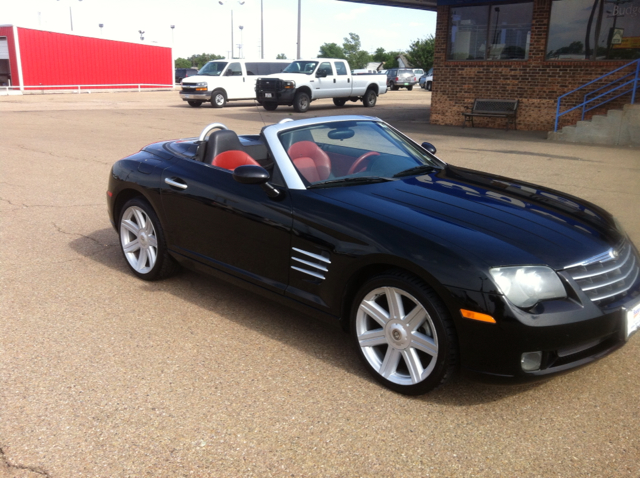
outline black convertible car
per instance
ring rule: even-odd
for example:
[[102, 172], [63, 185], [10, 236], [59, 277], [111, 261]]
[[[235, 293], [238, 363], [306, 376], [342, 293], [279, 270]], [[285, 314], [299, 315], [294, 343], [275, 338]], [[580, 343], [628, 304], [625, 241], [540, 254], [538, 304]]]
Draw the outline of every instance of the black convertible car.
[[380, 119], [360, 116], [339, 116], [290, 121], [264, 127], [260, 134], [239, 136], [218, 123], [207, 126], [197, 138], [154, 143], [113, 165], [108, 186], [108, 208], [111, 221], [119, 234], [123, 253], [134, 274], [145, 280], [161, 279], [175, 272], [180, 265], [215, 275], [288, 304], [308, 314], [335, 322], [351, 333], [359, 354], [376, 379], [392, 389], [409, 395], [427, 392], [445, 381], [457, 367], [476, 377], [516, 382], [547, 377], [591, 362], [621, 347], [640, 326], [639, 252], [611, 215], [591, 203], [539, 186], [449, 165], [437, 158], [431, 143], [419, 145]]

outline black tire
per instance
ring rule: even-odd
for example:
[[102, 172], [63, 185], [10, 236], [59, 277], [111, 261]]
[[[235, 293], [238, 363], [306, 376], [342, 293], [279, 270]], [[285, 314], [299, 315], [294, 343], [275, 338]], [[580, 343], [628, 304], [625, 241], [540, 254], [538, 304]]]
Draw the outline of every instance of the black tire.
[[413, 85], [409, 86], [406, 87], [408, 91], [412, 91], [413, 89]]
[[144, 198], [137, 197], [128, 201], [123, 207], [118, 220], [118, 228], [121, 250], [126, 261], [133, 273], [138, 277], [144, 280], [151, 281], [163, 279], [175, 274], [180, 268], [173, 258], [169, 255], [163, 230], [159, 220], [154, 210]]
[[211, 99], [211, 103], [214, 108], [221, 108], [225, 106], [227, 101], [226, 95], [224, 91], [221, 90], [217, 90], [212, 93]]
[[395, 91], [399, 90], [399, 86], [394, 85], [393, 84], [391, 88], [394, 92]]
[[432, 82], [427, 82], [426, 85], [426, 90], [431, 91], [432, 91]]
[[274, 111], [277, 109], [278, 105], [277, 103], [273, 102], [264, 102], [263, 105], [262, 105], [265, 110], [270, 111]]
[[335, 106], [339, 107], [343, 107], [346, 103], [347, 102], [347, 98], [333, 98], [333, 102]]
[[308, 94], [302, 91], [296, 93], [293, 104], [294, 110], [297, 112], [304, 113], [309, 109], [310, 103], [310, 99]]
[[366, 107], [374, 107], [377, 101], [377, 96], [376, 92], [372, 89], [371, 88], [366, 91], [362, 101], [363, 101], [363, 105]]
[[203, 101], [195, 100], [189, 100], [188, 103], [191, 107], [199, 107], [202, 105]]
[[[458, 355], [455, 328], [443, 303], [434, 291], [413, 275], [399, 271], [387, 273], [373, 278], [364, 284], [354, 299], [351, 312], [351, 332], [354, 344], [361, 359], [377, 381], [397, 392], [409, 395], [418, 395], [431, 391], [447, 381], [454, 372]], [[393, 299], [394, 305], [390, 306], [389, 297]]]

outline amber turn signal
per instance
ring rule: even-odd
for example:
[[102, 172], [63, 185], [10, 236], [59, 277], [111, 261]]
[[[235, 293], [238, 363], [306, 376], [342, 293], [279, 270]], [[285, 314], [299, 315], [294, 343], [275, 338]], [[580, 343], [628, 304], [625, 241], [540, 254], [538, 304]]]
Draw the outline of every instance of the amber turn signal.
[[488, 315], [464, 309], [460, 309], [462, 316], [469, 319], [485, 322], [492, 323], [496, 323], [494, 318]]

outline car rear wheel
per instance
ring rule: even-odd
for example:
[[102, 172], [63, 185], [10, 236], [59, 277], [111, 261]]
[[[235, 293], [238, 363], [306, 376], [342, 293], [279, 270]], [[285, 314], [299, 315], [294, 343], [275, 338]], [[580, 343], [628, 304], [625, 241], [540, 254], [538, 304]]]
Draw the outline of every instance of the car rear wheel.
[[128, 201], [124, 206], [118, 223], [121, 249], [128, 264], [136, 276], [142, 279], [151, 281], [166, 278], [173, 274], [180, 268], [168, 252], [163, 231], [158, 218], [153, 209], [145, 199], [135, 198]]
[[293, 106], [295, 111], [303, 113], [307, 111], [310, 105], [310, 99], [308, 94], [304, 92], [300, 91], [300, 92], [296, 93], [294, 100]]
[[335, 106], [340, 107], [344, 106], [346, 104], [347, 100], [347, 98], [333, 98], [333, 102]]
[[277, 103], [273, 102], [264, 102], [263, 105], [262, 105], [265, 110], [270, 111], [274, 111], [277, 109], [278, 105]]
[[368, 89], [363, 97], [363, 105], [366, 107], [374, 107], [376, 103], [377, 99], [377, 95], [375, 91], [372, 89]]
[[373, 278], [363, 285], [353, 303], [351, 317], [351, 332], [359, 355], [376, 380], [396, 392], [411, 395], [423, 394], [434, 389], [445, 382], [453, 373], [457, 359], [455, 329], [444, 305], [434, 291], [412, 275], [398, 272], [385, 274]]
[[194, 100], [189, 100], [188, 103], [191, 107], [199, 107], [201, 106], [203, 102], [202, 101]]
[[395, 91], [399, 90], [399, 86], [394, 85], [390, 88]]
[[221, 108], [225, 106], [227, 100], [225, 95], [224, 92], [220, 91], [215, 91], [212, 95], [211, 100], [212, 106], [216, 108]]
[[408, 91], [412, 91], [413, 87], [414, 86], [408, 86], [406, 87]]

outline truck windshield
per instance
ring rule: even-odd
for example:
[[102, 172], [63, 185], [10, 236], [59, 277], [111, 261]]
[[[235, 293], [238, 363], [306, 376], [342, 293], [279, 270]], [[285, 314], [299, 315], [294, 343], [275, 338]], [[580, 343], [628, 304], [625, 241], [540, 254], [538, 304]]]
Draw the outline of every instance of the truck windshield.
[[222, 72], [228, 63], [229, 62], [207, 62], [198, 72], [199, 75], [214, 76], [220, 76]]
[[283, 70], [283, 72], [288, 73], [297, 73], [311, 75], [314, 71], [318, 63], [317, 61], [294, 61]]

